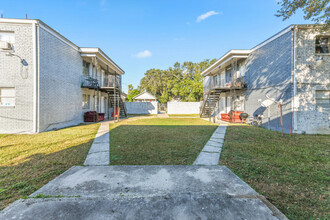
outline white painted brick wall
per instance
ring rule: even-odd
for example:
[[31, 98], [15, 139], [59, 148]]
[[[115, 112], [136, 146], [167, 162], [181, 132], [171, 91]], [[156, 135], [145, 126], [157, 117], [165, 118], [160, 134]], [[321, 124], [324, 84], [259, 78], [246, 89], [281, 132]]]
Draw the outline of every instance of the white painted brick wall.
[[[33, 52], [32, 29], [32, 24], [18, 24], [0, 23], [0, 31], [13, 31], [15, 36], [15, 54], [19, 55], [28, 62], [28, 66], [23, 68], [18, 57], [10, 57], [5, 55], [5, 52], [0, 52], [0, 87], [15, 87], [16, 91], [16, 107], [0, 107], [0, 133], [33, 133], [33, 87], [34, 83], [33, 68]], [[22, 69], [24, 73], [27, 73], [27, 79], [22, 79], [21, 74]]]
[[39, 131], [41, 132], [47, 130], [78, 124], [83, 121], [82, 114], [82, 91], [81, 86], [82, 64], [82, 59], [79, 52], [44, 30], [40, 28], [39, 36], [40, 52], [40, 106]]
[[[297, 114], [297, 132], [316, 133], [330, 133], [330, 116], [329, 112], [318, 112], [316, 107], [315, 90], [330, 90], [330, 56], [328, 55], [322, 56], [325, 61], [325, 65], [317, 67], [315, 67], [315, 61], [318, 56], [315, 55], [315, 38], [320, 32], [310, 29], [299, 29], [297, 33], [297, 47], [296, 62], [297, 96], [298, 100], [295, 107]], [[308, 66], [311, 65], [311, 68]]]

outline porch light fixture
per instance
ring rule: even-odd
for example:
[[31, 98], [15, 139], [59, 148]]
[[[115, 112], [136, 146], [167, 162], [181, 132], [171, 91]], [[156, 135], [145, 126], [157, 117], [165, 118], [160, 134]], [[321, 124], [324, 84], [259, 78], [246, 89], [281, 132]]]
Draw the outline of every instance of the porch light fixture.
[[28, 68], [23, 68], [26, 67], [29, 65], [27, 61], [26, 60], [22, 58], [18, 55], [13, 52], [9, 52], [5, 55], [8, 56], [13, 57], [17, 57], [19, 58], [22, 65], [21, 66], [20, 71], [20, 75], [22, 79], [27, 79], [28, 77]]
[[13, 57], [13, 56], [17, 57], [21, 60], [21, 64], [24, 66], [28, 66], [28, 64], [26, 60], [22, 58], [18, 55], [15, 54], [11, 52], [10, 52], [6, 54], [6, 56], [10, 56]]

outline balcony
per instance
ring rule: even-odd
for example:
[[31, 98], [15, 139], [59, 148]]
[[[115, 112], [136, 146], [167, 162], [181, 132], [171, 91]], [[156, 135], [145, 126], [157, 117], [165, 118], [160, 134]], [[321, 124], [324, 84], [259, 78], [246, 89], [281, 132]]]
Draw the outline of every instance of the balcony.
[[120, 77], [112, 75], [108, 75], [106, 76], [102, 79], [99, 81], [101, 81], [100, 86], [101, 90], [102, 89], [118, 88], [121, 89], [121, 81]]
[[99, 82], [98, 80], [93, 78], [89, 76], [82, 76], [81, 81], [81, 88], [93, 88], [95, 89], [99, 87]]
[[237, 89], [237, 90], [246, 88], [246, 83], [245, 85], [243, 77], [240, 77], [235, 80], [235, 82], [233, 82], [233, 79], [226, 79], [228, 80], [223, 79], [217, 80], [213, 77], [209, 77], [209, 78], [205, 84], [204, 85], [204, 93], [206, 93], [206, 94], [210, 91], [222, 92], [223, 91], [228, 91], [232, 89]]
[[102, 90], [106, 92], [110, 92], [112, 90], [117, 89], [121, 90], [121, 78], [117, 76], [111, 75], [107, 75], [103, 77], [98, 76], [100, 77], [95, 78], [88, 76], [82, 76], [81, 81], [81, 88], [97, 89]]

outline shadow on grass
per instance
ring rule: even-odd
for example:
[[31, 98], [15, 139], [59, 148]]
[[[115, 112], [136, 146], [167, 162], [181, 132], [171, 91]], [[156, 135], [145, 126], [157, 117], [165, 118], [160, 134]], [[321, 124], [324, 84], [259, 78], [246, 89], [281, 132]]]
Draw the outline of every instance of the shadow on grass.
[[113, 128], [110, 133], [110, 164], [113, 165], [190, 165], [194, 162], [198, 155], [217, 127], [217, 125], [120, 125], [120, 126]]
[[55, 153], [47, 154], [38, 153], [26, 158], [26, 161], [17, 165], [7, 166], [0, 166], [0, 210], [6, 207], [10, 203], [19, 198], [29, 195], [74, 165], [82, 165], [85, 159], [93, 140], [86, 143], [71, 147], [67, 149], [59, 151]]

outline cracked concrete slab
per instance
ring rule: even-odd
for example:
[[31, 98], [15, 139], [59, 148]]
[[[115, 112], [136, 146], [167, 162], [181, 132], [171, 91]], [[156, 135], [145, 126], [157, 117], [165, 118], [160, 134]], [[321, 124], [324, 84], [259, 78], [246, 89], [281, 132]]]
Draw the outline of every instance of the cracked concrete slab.
[[221, 139], [218, 140], [214, 139], [213, 140], [211, 139], [205, 144], [207, 145], [222, 146], [223, 142], [223, 140]]
[[221, 193], [227, 195], [245, 194], [252, 195], [258, 195], [255, 191], [224, 166], [207, 167], [193, 166], [87, 166], [83, 167], [77, 166], [70, 169], [31, 195], [34, 196], [40, 194], [56, 196], [57, 195], [92, 197], [115, 197], [126, 196], [133, 197], [142, 196], [161, 195], [168, 193], [193, 192], [208, 193]]
[[[257, 199], [233, 199], [220, 197], [216, 194], [199, 195], [183, 194], [178, 195], [166, 195], [154, 197], [124, 198], [126, 197], [112, 199], [104, 198], [91, 199], [89, 198], [69, 198], [55, 199], [51, 198], [45, 199], [34, 199], [22, 200], [16, 203], [12, 209], [4, 212], [1, 219], [22, 219], [26, 220], [45, 219], [84, 219], [88, 220], [109, 219], [176, 219], [180, 220], [189, 219], [233, 219], [270, 220], [277, 219], [264, 203]], [[13, 210], [20, 210], [18, 213]]]
[[[275, 208], [266, 203], [254, 190], [224, 166], [77, 166], [70, 169], [34, 193], [27, 199], [18, 200], [0, 213], [0, 219], [91, 219], [95, 220], [102, 219], [216, 219], [286, 219], [283, 215]], [[35, 198], [31, 197], [40, 194], [54, 197], [48, 198]]]

